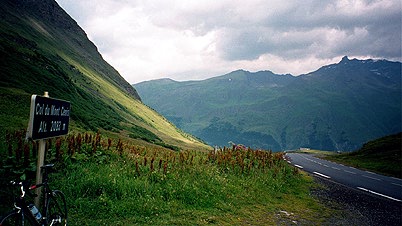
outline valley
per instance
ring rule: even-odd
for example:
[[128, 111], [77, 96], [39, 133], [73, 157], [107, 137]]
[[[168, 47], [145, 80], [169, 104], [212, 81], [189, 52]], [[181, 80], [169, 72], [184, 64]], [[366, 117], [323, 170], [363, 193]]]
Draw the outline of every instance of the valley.
[[303, 147], [323, 150], [350, 151], [358, 149], [363, 143], [371, 139], [399, 132], [401, 128], [401, 63], [382, 60], [361, 60], [344, 57], [339, 63], [324, 66], [313, 72], [298, 76], [275, 74], [269, 71], [250, 72], [242, 70], [234, 71], [225, 75], [199, 81], [187, 81], [179, 82], [167, 79], [153, 80], [133, 85], [141, 96], [144, 103], [156, 110], [174, 123], [180, 128], [200, 138], [211, 145], [224, 146], [231, 142], [256, 148], [269, 149], [276, 151], [296, 149]]

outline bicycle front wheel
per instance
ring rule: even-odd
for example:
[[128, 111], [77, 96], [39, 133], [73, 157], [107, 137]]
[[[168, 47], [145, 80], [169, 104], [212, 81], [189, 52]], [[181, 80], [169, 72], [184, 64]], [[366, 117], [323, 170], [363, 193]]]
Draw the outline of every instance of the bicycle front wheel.
[[4, 216], [0, 221], [0, 225], [3, 226], [17, 226], [24, 225], [31, 226], [38, 225], [36, 222], [34, 223], [31, 222], [28, 217], [27, 217], [20, 212], [16, 211], [18, 210], [14, 210], [4, 215]]
[[52, 191], [48, 198], [47, 204], [46, 207], [46, 217], [47, 225], [51, 226], [55, 225], [60, 226], [66, 226], [67, 224], [67, 207], [65, 198], [64, 194], [61, 191], [55, 190], [53, 191]]

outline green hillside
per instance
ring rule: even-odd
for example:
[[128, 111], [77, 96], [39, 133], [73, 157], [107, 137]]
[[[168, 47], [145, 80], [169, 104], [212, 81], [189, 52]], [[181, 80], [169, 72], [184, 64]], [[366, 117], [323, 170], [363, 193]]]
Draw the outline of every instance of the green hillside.
[[299, 76], [278, 75], [266, 70], [254, 73], [242, 70], [235, 71], [225, 75], [201, 81], [178, 82], [166, 79], [143, 82], [134, 85], [145, 103], [158, 111], [182, 129], [199, 137], [211, 145], [225, 146], [230, 141], [258, 148], [271, 149], [277, 151], [305, 147], [328, 150], [342, 150], [353, 151], [369, 140], [401, 131], [401, 63], [382, 60], [361, 60], [344, 58], [338, 64], [328, 65], [308, 74]]
[[[4, 0], [0, 5], [0, 109], [0, 136], [3, 141], [6, 132], [26, 128], [28, 123], [30, 100], [32, 93], [41, 95], [47, 90], [52, 97], [70, 101], [72, 105], [71, 119], [72, 131], [101, 130], [110, 134], [134, 138], [169, 147], [178, 147], [188, 149], [209, 148], [205, 144], [187, 134], [182, 132], [155, 111], [143, 105], [140, 98], [135, 89], [122, 78], [117, 71], [104, 60], [93, 43], [89, 41], [85, 33], [70, 16], [59, 7], [54, 0]], [[4, 149], [4, 142], [0, 142], [0, 148]]]

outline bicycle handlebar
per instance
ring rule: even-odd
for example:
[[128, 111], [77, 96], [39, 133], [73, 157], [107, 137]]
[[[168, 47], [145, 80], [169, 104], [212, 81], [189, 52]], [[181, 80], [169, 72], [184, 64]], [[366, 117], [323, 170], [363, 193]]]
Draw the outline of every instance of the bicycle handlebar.
[[40, 167], [40, 168], [44, 170], [44, 177], [45, 179], [43, 183], [39, 184], [30, 185], [30, 182], [27, 180], [16, 180], [10, 181], [10, 184], [14, 186], [20, 186], [21, 192], [21, 198], [25, 197], [25, 194], [27, 194], [31, 197], [35, 197], [37, 196], [36, 194], [32, 194], [30, 191], [43, 186], [47, 184], [47, 175], [52, 172], [52, 170], [54, 166], [54, 164], [48, 164]]
[[30, 185], [29, 181], [27, 180], [23, 180], [25, 181], [10, 181], [10, 184], [14, 186], [20, 186], [21, 193], [20, 197], [22, 198], [26, 196], [24, 195], [27, 194], [31, 197], [35, 197], [38, 196], [30, 191], [40, 187], [44, 185], [43, 183], [41, 184], [34, 185]]

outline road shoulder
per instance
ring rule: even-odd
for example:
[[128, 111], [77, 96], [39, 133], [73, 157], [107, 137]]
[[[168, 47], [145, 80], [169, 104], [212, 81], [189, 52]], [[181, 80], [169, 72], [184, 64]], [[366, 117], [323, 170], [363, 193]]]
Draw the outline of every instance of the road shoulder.
[[402, 205], [398, 202], [371, 195], [363, 192], [356, 189], [350, 188], [332, 181], [318, 177], [314, 177], [314, 179], [319, 185], [311, 190], [311, 194], [326, 206], [333, 210], [334, 214], [326, 222], [327, 225], [395, 225], [402, 225]]

